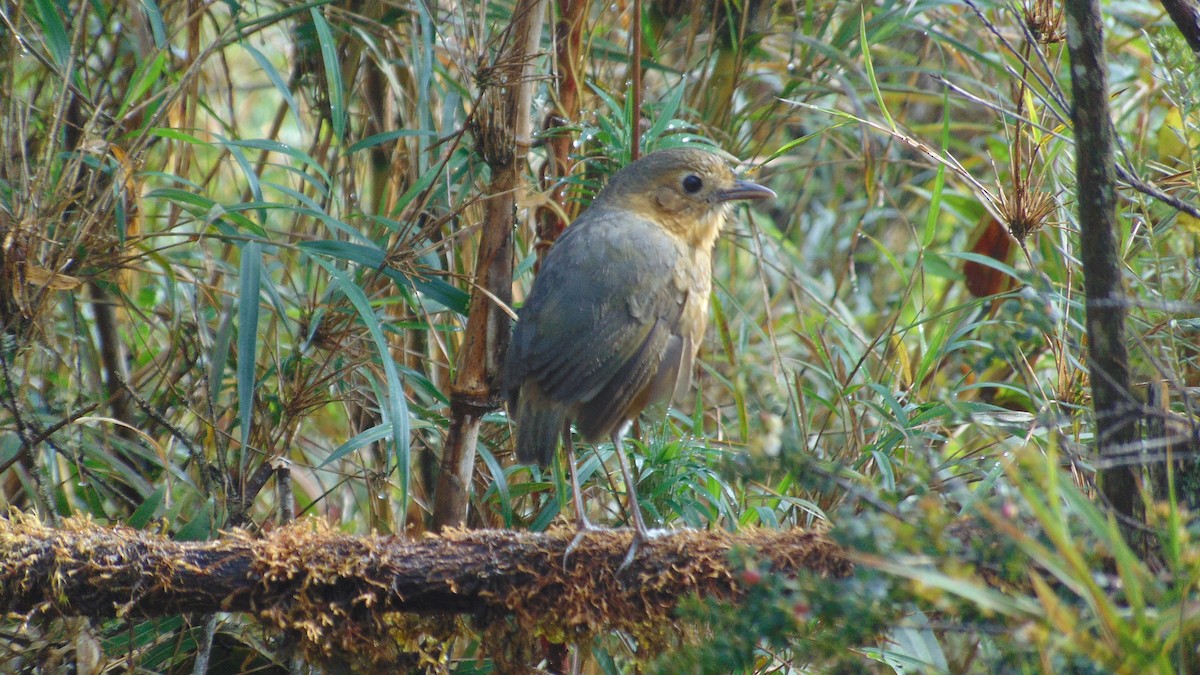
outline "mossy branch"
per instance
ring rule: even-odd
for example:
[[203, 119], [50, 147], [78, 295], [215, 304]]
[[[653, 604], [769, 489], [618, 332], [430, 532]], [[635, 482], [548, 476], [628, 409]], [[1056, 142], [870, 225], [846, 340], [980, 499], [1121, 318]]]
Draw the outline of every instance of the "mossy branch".
[[0, 607], [25, 616], [151, 617], [190, 612], [248, 612], [284, 630], [294, 630], [313, 638], [341, 630], [374, 633], [386, 613], [511, 615], [526, 626], [557, 635], [583, 634], [610, 628], [631, 629], [664, 620], [679, 600], [690, 595], [736, 597], [740, 584], [730, 562], [731, 550], [745, 550], [781, 574], [805, 571], [843, 577], [852, 567], [840, 549], [822, 535], [808, 532], [752, 530], [736, 533], [681, 530], [646, 542], [629, 568], [615, 573], [631, 539], [628, 530], [604, 530], [585, 536], [564, 567], [562, 554], [572, 535], [566, 529], [543, 534], [494, 530], [453, 530], [415, 540], [381, 536], [356, 537], [334, 532], [316, 520], [301, 521], [259, 537], [237, 530], [214, 542], [181, 542], [123, 527], [103, 527], [82, 519], [70, 519], [59, 529], [47, 527], [21, 514], [0, 521]]

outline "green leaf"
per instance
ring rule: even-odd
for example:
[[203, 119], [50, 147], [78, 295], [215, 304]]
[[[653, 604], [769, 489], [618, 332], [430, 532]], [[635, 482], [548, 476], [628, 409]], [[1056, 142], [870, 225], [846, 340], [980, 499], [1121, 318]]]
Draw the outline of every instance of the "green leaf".
[[164, 52], [160, 52], [152, 59], [139, 63], [132, 76], [132, 81], [118, 110], [116, 117], [120, 119], [124, 118], [129, 109], [141, 101], [142, 96], [162, 79], [164, 66], [168, 63]]
[[187, 212], [200, 219], [206, 224], [214, 224], [224, 235], [231, 236], [239, 234], [239, 230], [265, 239], [266, 233], [261, 226], [244, 216], [207, 197], [177, 188], [160, 188], [148, 192], [144, 198], [148, 200], [155, 199], [164, 199], [182, 206]]
[[394, 140], [405, 137], [422, 136], [436, 136], [432, 131], [412, 129], [400, 129], [391, 131], [374, 134], [355, 143], [345, 150], [345, 155], [353, 154], [359, 151]]
[[[324, 184], [313, 184], [325, 191], [327, 186], [332, 183], [332, 179], [321, 163], [306, 153], [285, 143], [267, 139], [252, 139], [230, 140], [219, 137], [220, 142], [228, 147], [245, 147], [279, 153], [296, 160], [316, 173], [322, 180]], [[298, 172], [303, 176], [305, 172]]]
[[[357, 434], [339, 446], [325, 459], [319, 464], [318, 468], [324, 467], [367, 445], [389, 438], [394, 434], [394, 426], [385, 423], [374, 426]], [[412, 426], [416, 428], [433, 428], [432, 424], [423, 420], [412, 420]], [[402, 370], [408, 377], [410, 371]]]
[[215, 504], [215, 498], [211, 497], [204, 502], [199, 511], [189, 522], [177, 531], [174, 537], [175, 541], [205, 541], [211, 538], [214, 530], [213, 515]]
[[984, 611], [994, 612], [1013, 619], [1025, 620], [1038, 616], [1040, 612], [1040, 605], [1025, 596], [1007, 594], [967, 580], [955, 578], [922, 564], [915, 560], [899, 560], [895, 562], [881, 559], [873, 559], [867, 564], [871, 567], [895, 576], [906, 578], [928, 587], [938, 588], [970, 601]]
[[169, 47], [166, 30], [161, 10], [155, 0], [139, 0], [139, 3], [145, 11], [156, 49], [165, 50]]
[[344, 89], [341, 70], [337, 55], [337, 44], [333, 37], [331, 28], [319, 7], [312, 7], [310, 11], [320, 47], [325, 71], [334, 136], [338, 141], [345, 138], [347, 114], [344, 98]]
[[239, 272], [239, 283], [237, 375], [238, 404], [243, 458], [242, 469], [251, 455], [246, 447], [249, 441], [256, 385], [255, 378], [258, 341], [259, 299], [261, 284], [262, 250], [260, 242], [250, 241], [242, 248]]
[[324, 268], [356, 310], [373, 339], [385, 374], [387, 393], [380, 410], [384, 423], [391, 426], [393, 443], [401, 485], [401, 503], [399, 508], [402, 513], [407, 511], [409, 496], [411, 473], [409, 412], [405, 395], [386, 335], [365, 294], [344, 272], [318, 256], [309, 256], [313, 261]]
[[206, 147], [214, 147], [214, 144], [200, 139], [200, 138], [176, 129], [157, 127], [147, 129], [147, 134], [170, 140], [175, 140]]
[[674, 117], [680, 106], [686, 86], [686, 81], [682, 79], [670, 94], [668, 99], [663, 103], [654, 122], [650, 128], [641, 138], [643, 149], [648, 149], [653, 146], [653, 141], [661, 136], [667, 129], [671, 122], [676, 121]]
[[[945, 184], [945, 164], [938, 164], [924, 231], [922, 238], [922, 247], [928, 247], [933, 243], [936, 232], [936, 226], [941, 209], [942, 198]], [[943, 124], [941, 140], [941, 153], [946, 154], [948, 150], [950, 141], [950, 130], [951, 108], [948, 89], [943, 95]]]
[[509, 493], [507, 476], [495, 456], [482, 444], [477, 444], [477, 453], [491, 475], [493, 482], [488, 490], [489, 494], [493, 489], [496, 491], [503, 518], [504, 527], [508, 529], [512, 527], [514, 523], [512, 501]]
[[861, 51], [863, 58], [863, 63], [872, 92], [877, 104], [889, 127], [893, 132], [897, 131], [897, 126], [889, 111], [883, 98], [873, 65], [870, 52], [870, 43], [867, 38], [866, 27], [865, 9], [860, 7], [860, 34], [859, 39]]
[[168, 635], [181, 628], [184, 622], [181, 616], [172, 616], [161, 619], [156, 619], [140, 622], [125, 630], [116, 631], [101, 641], [105, 654], [113, 654], [124, 653], [162, 641], [164, 635]]
[[356, 263], [369, 269], [376, 269], [398, 284], [413, 289], [442, 306], [463, 316], [467, 315], [470, 299], [469, 294], [453, 286], [441, 279], [407, 275], [393, 268], [384, 266], [385, 256], [382, 250], [372, 245], [363, 245], [331, 240], [322, 240], [309, 242], [302, 242], [297, 246], [302, 250]]
[[260, 51], [247, 41], [237, 43], [253, 57], [287, 105], [292, 114], [298, 129], [304, 129], [300, 108], [292, 94], [292, 90], [281, 75], [267, 57]]
[[56, 6], [52, 0], [37, 0], [34, 4], [37, 11], [35, 15], [42, 28], [45, 43], [51, 57], [62, 70], [62, 74], [66, 73], [70, 61], [71, 51], [70, 41], [65, 26]]
[[236, 300], [232, 297], [228, 297], [224, 302], [221, 313], [222, 319], [217, 331], [209, 357], [209, 370], [208, 374], [209, 392], [209, 404], [212, 410], [218, 410], [218, 398], [222, 388], [222, 384], [232, 342], [234, 325], [233, 304]]
[[[240, 167], [249, 187], [252, 198], [257, 202], [263, 202], [263, 197], [258, 175], [248, 159], [237, 144], [232, 144], [221, 138], [221, 143], [229, 149], [230, 155]], [[266, 210], [259, 207], [256, 211], [259, 225], [266, 226]], [[235, 210], [231, 206], [227, 211]]]
[[136, 529], [144, 529], [154, 516], [165, 499], [167, 485], [161, 485], [149, 496], [142, 503], [126, 521], [126, 526]]

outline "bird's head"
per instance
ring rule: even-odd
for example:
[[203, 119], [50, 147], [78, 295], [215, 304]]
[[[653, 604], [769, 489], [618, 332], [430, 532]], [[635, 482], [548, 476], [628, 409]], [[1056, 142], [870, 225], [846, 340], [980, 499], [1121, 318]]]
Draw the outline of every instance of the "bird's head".
[[725, 221], [730, 201], [774, 197], [774, 191], [752, 182], [737, 179], [725, 161], [716, 154], [696, 148], [674, 148], [651, 153], [618, 171], [593, 204], [629, 210], [656, 221], [673, 234], [697, 248], [710, 248]]

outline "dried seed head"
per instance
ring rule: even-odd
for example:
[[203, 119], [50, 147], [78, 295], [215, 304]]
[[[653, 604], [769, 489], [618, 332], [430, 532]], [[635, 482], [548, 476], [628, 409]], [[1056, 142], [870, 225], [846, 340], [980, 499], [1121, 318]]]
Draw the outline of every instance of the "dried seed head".
[[1062, 28], [1063, 20], [1063, 11], [1061, 5], [1053, 0], [1026, 0], [1022, 7], [1022, 17], [1027, 28], [1039, 44], [1046, 45], [1060, 42], [1065, 39], [1065, 34]]

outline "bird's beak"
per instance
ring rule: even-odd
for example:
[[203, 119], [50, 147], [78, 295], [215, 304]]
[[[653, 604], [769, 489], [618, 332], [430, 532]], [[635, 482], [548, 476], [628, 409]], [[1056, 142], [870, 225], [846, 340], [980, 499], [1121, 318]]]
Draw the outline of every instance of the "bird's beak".
[[746, 200], [753, 200], [771, 198], [776, 197], [776, 193], [768, 188], [750, 181], [740, 180], [736, 180], [732, 187], [718, 191], [716, 196], [719, 201]]

